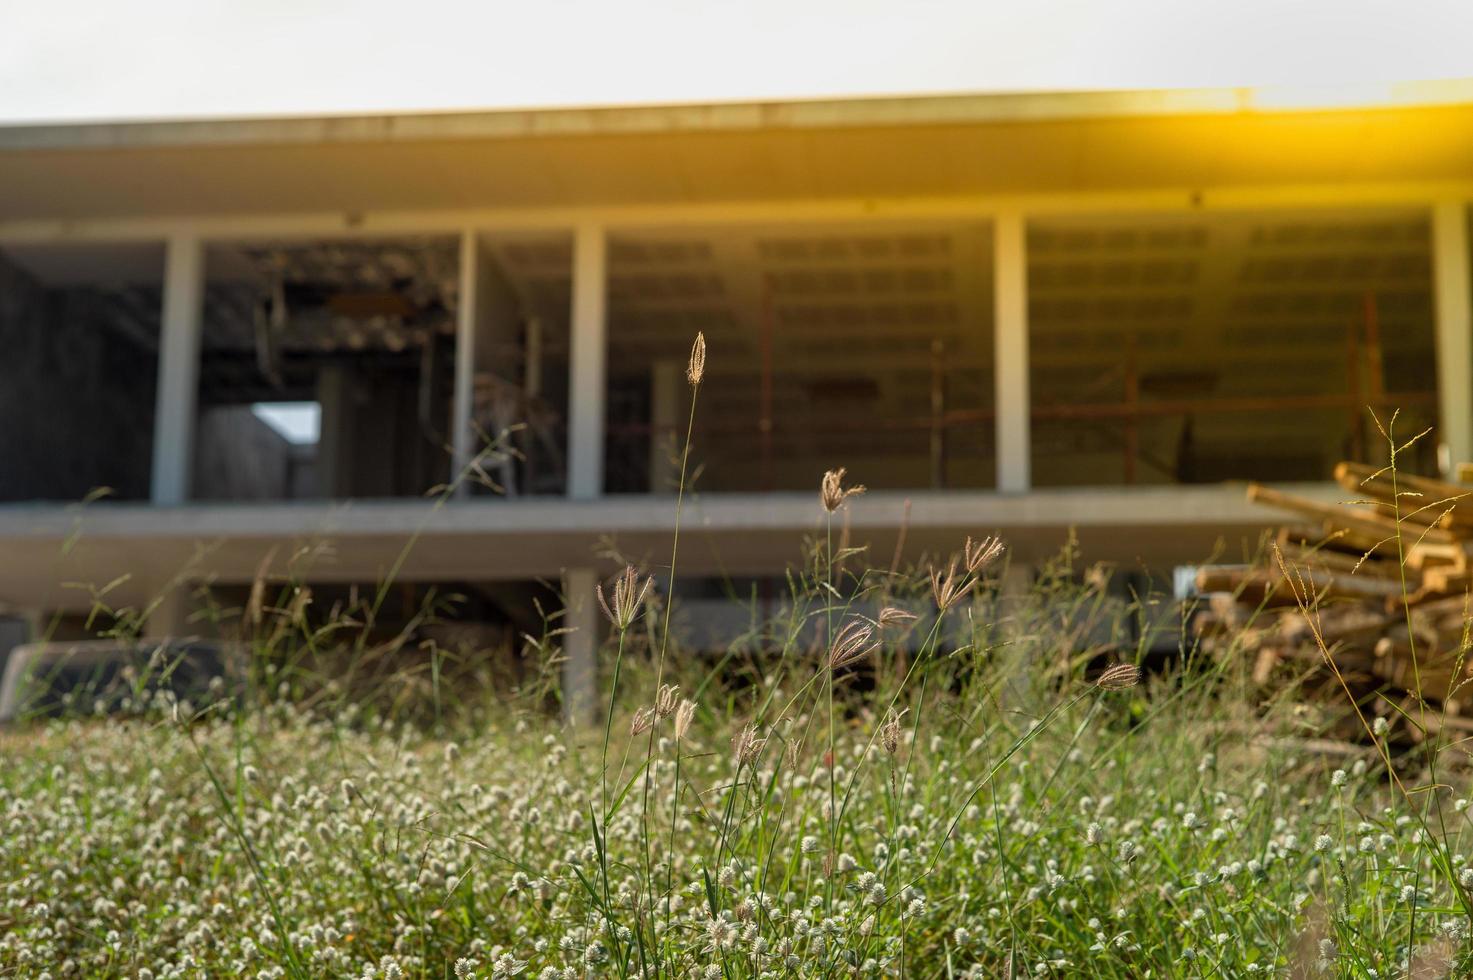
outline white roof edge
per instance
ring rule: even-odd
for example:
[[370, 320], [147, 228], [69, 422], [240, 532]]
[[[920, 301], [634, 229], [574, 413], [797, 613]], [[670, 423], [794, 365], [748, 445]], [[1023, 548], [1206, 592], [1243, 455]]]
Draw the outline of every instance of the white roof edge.
[[1180, 115], [1218, 115], [1254, 111], [1325, 111], [1473, 103], [1473, 78], [1389, 85], [1379, 96], [1348, 105], [1328, 91], [1320, 104], [1312, 91], [1286, 102], [1259, 99], [1263, 89], [1239, 88], [923, 95], [777, 101], [373, 114], [334, 116], [0, 125], [0, 150], [51, 149], [106, 149], [273, 144], [368, 143], [736, 131], [762, 129], [817, 129], [896, 125], [934, 125]]
[[[577, 502], [556, 497], [466, 501], [439, 509], [420, 499], [324, 502], [202, 503], [163, 508], [143, 503], [115, 503], [81, 510], [75, 505], [22, 504], [0, 507], [0, 543], [41, 539], [174, 538], [199, 539], [269, 537], [273, 535], [340, 537], [461, 536], [469, 534], [520, 536], [666, 532], [673, 528], [674, 508], [670, 497], [634, 495]], [[850, 524], [858, 531], [892, 527], [943, 528], [979, 525], [985, 528], [1218, 525], [1276, 523], [1281, 513], [1248, 501], [1241, 481], [1220, 484], [1042, 489], [1016, 495], [992, 491], [875, 491], [854, 500]], [[714, 494], [687, 501], [687, 526], [711, 533], [746, 533], [756, 530], [812, 530], [822, 526], [816, 495], [804, 491], [764, 494]], [[1334, 483], [1287, 484], [1284, 488], [1328, 503], [1344, 495]]]

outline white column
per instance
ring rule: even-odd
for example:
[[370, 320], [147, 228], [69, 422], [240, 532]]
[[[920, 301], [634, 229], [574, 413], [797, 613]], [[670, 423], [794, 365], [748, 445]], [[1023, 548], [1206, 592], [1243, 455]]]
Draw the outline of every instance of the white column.
[[193, 234], [182, 233], [169, 237], [166, 250], [161, 322], [160, 359], [157, 378], [152, 470], [152, 499], [155, 504], [173, 505], [185, 502], [189, 495], [193, 464], [200, 348], [204, 300], [205, 263], [203, 242]]
[[583, 224], [576, 229], [574, 240], [568, 442], [568, 497], [586, 500], [599, 498], [603, 489], [603, 471], [606, 370], [607, 243], [604, 228], [594, 224]]
[[593, 719], [597, 690], [598, 615], [594, 594], [597, 580], [595, 569], [587, 567], [566, 569], [564, 574], [563, 589], [566, 606], [563, 626], [571, 631], [563, 635], [563, 678], [564, 720], [570, 724], [583, 724]]
[[1460, 200], [1438, 201], [1433, 210], [1433, 255], [1435, 296], [1437, 371], [1440, 444], [1439, 462], [1444, 474], [1450, 477], [1460, 463], [1473, 462], [1473, 300], [1470, 296], [1470, 262], [1467, 202]]
[[1030, 489], [1030, 412], [1025, 219], [1020, 211], [1006, 211], [996, 215], [994, 222], [994, 282], [995, 442], [997, 489], [1004, 492], [1023, 492]]
[[[468, 229], [462, 232], [460, 245], [454, 383], [451, 428], [452, 454], [450, 481], [460, 480], [473, 454], [473, 434], [472, 421], [476, 351], [475, 347], [479, 293], [479, 237], [474, 230]], [[456, 486], [455, 496], [465, 496], [469, 485], [462, 481]]]

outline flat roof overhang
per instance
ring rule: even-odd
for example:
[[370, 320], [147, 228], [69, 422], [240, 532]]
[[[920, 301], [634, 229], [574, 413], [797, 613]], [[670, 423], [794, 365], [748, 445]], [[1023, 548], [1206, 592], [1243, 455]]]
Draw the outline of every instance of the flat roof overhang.
[[[117, 582], [108, 593], [111, 605], [146, 602], [176, 576], [230, 583], [251, 582], [270, 558], [269, 572], [282, 575], [293, 560], [302, 579], [323, 582], [378, 582], [403, 557], [400, 580], [437, 582], [554, 579], [566, 568], [593, 565], [610, 574], [618, 568], [611, 551], [656, 568], [667, 562], [675, 518], [674, 497], [637, 497], [582, 502], [557, 499], [455, 501], [439, 508], [425, 501], [197, 505], [169, 508], [124, 504], [77, 506], [16, 505], [0, 508], [0, 604], [18, 608], [87, 608], [90, 588]], [[1158, 567], [1211, 559], [1246, 560], [1265, 531], [1283, 516], [1246, 502], [1242, 487], [1231, 485], [1037, 491], [1013, 495], [978, 492], [872, 493], [851, 501], [850, 543], [869, 545], [873, 564], [888, 567], [903, 524], [906, 560], [957, 551], [966, 535], [1002, 534], [1017, 561], [1038, 562], [1057, 554], [1074, 532], [1084, 563], [1100, 559]], [[696, 576], [769, 574], [801, 561], [804, 537], [825, 531], [816, 493], [698, 496], [687, 503], [681, 526], [680, 574]], [[1294, 488], [1325, 502], [1339, 499], [1334, 487], [1317, 485]]]
[[1420, 101], [1356, 108], [1279, 108], [1263, 105], [1252, 90], [950, 96], [803, 102], [286, 119], [0, 127], [0, 222], [184, 216], [500, 208], [571, 208], [756, 201], [936, 197], [1110, 190], [1353, 183], [1466, 181], [1473, 177], [1473, 83], [1425, 83]]

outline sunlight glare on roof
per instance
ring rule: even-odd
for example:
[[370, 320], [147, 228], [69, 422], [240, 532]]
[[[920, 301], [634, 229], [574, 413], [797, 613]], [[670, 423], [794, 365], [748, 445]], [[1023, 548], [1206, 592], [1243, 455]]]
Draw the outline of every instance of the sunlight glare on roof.
[[1340, 82], [1333, 84], [1316, 83], [1273, 85], [1251, 89], [1249, 100], [1253, 108], [1267, 110], [1339, 109], [1417, 103], [1430, 93], [1421, 92], [1420, 87], [1373, 80]]

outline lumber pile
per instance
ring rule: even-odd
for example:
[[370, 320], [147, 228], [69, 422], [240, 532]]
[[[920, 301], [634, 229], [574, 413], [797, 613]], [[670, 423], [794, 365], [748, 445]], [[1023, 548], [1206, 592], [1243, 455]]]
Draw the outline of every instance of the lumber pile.
[[[1382, 716], [1395, 726], [1407, 716], [1422, 717], [1421, 701], [1435, 706], [1440, 722], [1473, 733], [1473, 660], [1469, 644], [1473, 613], [1473, 487], [1346, 462], [1336, 467], [1335, 478], [1349, 502], [1331, 504], [1251, 483], [1247, 499], [1292, 515], [1258, 565], [1206, 565], [1198, 570], [1195, 586], [1206, 599], [1192, 626], [1203, 647], [1223, 655], [1250, 657], [1253, 681], [1269, 690], [1292, 678], [1308, 698], [1349, 707], [1347, 688], [1368, 717]], [[1339, 734], [1352, 735], [1363, 726], [1347, 709]], [[1398, 725], [1407, 737], [1424, 737], [1420, 725]]]

